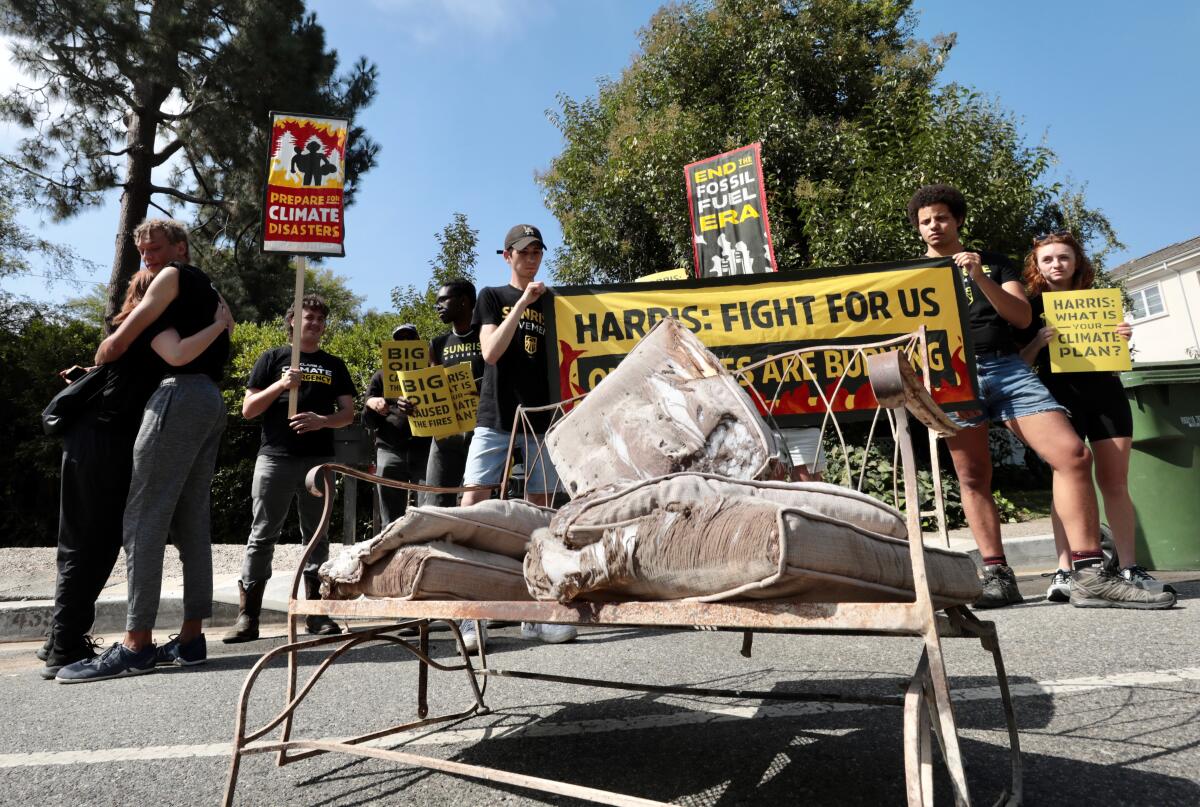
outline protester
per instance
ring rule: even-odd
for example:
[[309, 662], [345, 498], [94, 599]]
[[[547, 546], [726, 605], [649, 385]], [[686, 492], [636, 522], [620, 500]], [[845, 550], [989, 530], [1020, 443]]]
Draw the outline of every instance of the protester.
[[[233, 321], [208, 276], [190, 264], [185, 227], [176, 221], [147, 220], [133, 232], [146, 269], [155, 274], [142, 300], [97, 350], [97, 363], [117, 361], [141, 335], [157, 330], [149, 345], [170, 367], [146, 403], [132, 452], [132, 469], [122, 528], [128, 575], [128, 611], [125, 637], [98, 657], [68, 665], [59, 670], [55, 679], [64, 683], [88, 682], [150, 672], [159, 664], [187, 666], [203, 663], [207, 656], [202, 620], [211, 616], [212, 593], [210, 488], [226, 413], [218, 385], [228, 358]], [[168, 536], [179, 552], [184, 572], [183, 622], [179, 633], [160, 648], [152, 637], [161, 592], [163, 558]]]
[[1057, 402], [1018, 354], [1014, 330], [1029, 326], [1032, 311], [1023, 290], [1018, 269], [1002, 255], [965, 249], [959, 235], [967, 214], [964, 195], [946, 184], [920, 187], [908, 204], [908, 218], [927, 246], [927, 257], [951, 257], [960, 272], [967, 303], [983, 410], [958, 413], [954, 418], [963, 429], [946, 440], [960, 484], [964, 511], [983, 560], [983, 592], [974, 607], [991, 608], [1022, 602], [1013, 572], [1007, 564], [1001, 539], [999, 515], [991, 491], [992, 466], [988, 442], [988, 422], [999, 420], [1053, 468], [1053, 491], [1071, 553], [1071, 604], [1081, 607], [1169, 608], [1174, 602], [1174, 594], [1150, 592], [1104, 570], [1099, 538], [1097, 506], [1091, 480], [1091, 455], [1069, 424], [1064, 407]]
[[[95, 657], [94, 641], [87, 635], [95, 619], [95, 603], [111, 573], [122, 545], [122, 523], [132, 470], [132, 452], [145, 404], [167, 368], [149, 344], [157, 333], [152, 327], [135, 337], [123, 356], [108, 365], [103, 391], [63, 436], [57, 560], [58, 574], [50, 635], [37, 656], [46, 663], [40, 672], [43, 678], [52, 679], [63, 666]], [[141, 301], [161, 265], [152, 270], [144, 267], [131, 279], [122, 308], [112, 319], [118, 327]], [[214, 338], [204, 331], [180, 342], [181, 348], [195, 356]], [[229, 310], [220, 302], [214, 323], [224, 323]], [[178, 335], [172, 328], [163, 333]]]
[[[506, 286], [483, 288], [479, 293], [474, 312], [485, 366], [478, 408], [477, 425], [469, 447], [464, 474], [464, 486], [497, 486], [502, 479], [517, 406], [536, 407], [548, 405], [552, 400], [548, 382], [548, 356], [546, 342], [546, 324], [542, 299], [547, 286], [536, 279], [545, 248], [539, 229], [530, 225], [517, 225], [508, 230], [501, 253], [509, 267], [510, 277]], [[559, 480], [547, 452], [538, 450], [550, 421], [548, 415], [530, 415], [534, 435], [521, 434], [516, 442], [525, 464], [527, 498], [536, 504], [550, 505]], [[569, 642], [577, 633], [573, 626], [533, 623], [522, 623], [521, 636], [550, 643]], [[491, 491], [469, 491], [463, 494], [462, 503], [466, 507], [489, 498]], [[471, 649], [486, 637], [475, 637], [473, 621], [463, 624], [464, 639]]]
[[[344, 361], [320, 349], [330, 308], [317, 294], [303, 297], [298, 335], [295, 331], [295, 310], [290, 307], [286, 315], [289, 342], [299, 337], [301, 350], [299, 368], [291, 368], [291, 344], [267, 350], [260, 355], [249, 375], [241, 413], [247, 420], [263, 415], [260, 450], [256, 459], [252, 484], [253, 519], [239, 582], [240, 599], [238, 621], [223, 637], [225, 644], [258, 639], [262, 598], [271, 573], [272, 553], [292, 504], [296, 500], [302, 538], [307, 544], [314, 534], [322, 512], [323, 500], [308, 493], [304, 481], [310, 469], [333, 460], [334, 443], [332, 430], [353, 423], [355, 387]], [[318, 568], [328, 557], [328, 537], [324, 536], [310, 557], [303, 574], [307, 600], [320, 599]], [[339, 626], [323, 614], [306, 618], [306, 629], [309, 634], [331, 635], [342, 632]], [[288, 418], [289, 395], [298, 395], [297, 415]]]
[[[416, 480], [422, 479], [428, 438], [413, 438], [408, 419], [410, 408], [405, 401], [388, 401], [384, 396], [383, 370], [374, 373], [369, 382], [363, 413], [363, 423], [374, 430], [376, 453], [376, 473], [384, 478], [404, 482], [414, 481], [413, 471], [417, 471]], [[384, 524], [388, 524], [405, 514], [408, 500], [408, 490], [381, 486], [379, 490], [381, 517]], [[393, 340], [414, 341], [420, 338], [415, 324], [407, 323], [396, 328], [392, 335]]]
[[[1134, 508], [1128, 490], [1128, 472], [1133, 430], [1132, 412], [1120, 381], [1114, 372], [1051, 373], [1048, 346], [1057, 331], [1043, 323], [1044, 291], [1065, 292], [1092, 288], [1096, 272], [1072, 232], [1058, 231], [1039, 236], [1025, 259], [1023, 277], [1031, 302], [1033, 318], [1030, 326], [1018, 336], [1027, 343], [1020, 353], [1034, 368], [1053, 396], [1070, 411], [1071, 423], [1081, 440], [1087, 441], [1094, 459], [1096, 482], [1102, 496], [1120, 565], [1119, 574], [1129, 582], [1152, 591], [1175, 590], [1158, 582], [1136, 561]], [[1057, 505], [1052, 504], [1051, 515], [1059, 563], [1047, 592], [1047, 600], [1064, 602], [1070, 599], [1070, 554]], [[1112, 327], [1126, 341], [1132, 336], [1132, 326], [1123, 320]]]
[[[450, 330], [434, 338], [431, 345], [431, 363], [451, 367], [469, 361], [478, 390], [486, 368], [477, 328], [472, 322], [477, 290], [469, 280], [454, 279], [441, 286], [436, 296], [436, 310], [440, 321], [451, 326]], [[467, 456], [472, 437], [471, 431], [435, 439], [431, 446], [427, 465], [426, 484], [435, 487], [457, 487], [462, 485]], [[452, 493], [426, 493], [421, 496], [421, 503], [442, 506], [455, 506], [457, 497]]]

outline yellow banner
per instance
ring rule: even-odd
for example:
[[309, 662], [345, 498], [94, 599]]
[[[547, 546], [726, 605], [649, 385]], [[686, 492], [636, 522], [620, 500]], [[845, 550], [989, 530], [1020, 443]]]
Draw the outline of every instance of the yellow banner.
[[1051, 371], [1057, 373], [1100, 371], [1127, 371], [1131, 369], [1131, 359], [1127, 340], [1116, 332], [1116, 326], [1124, 320], [1120, 290], [1115, 289], [1095, 289], [1066, 292], [1043, 292], [1046, 325], [1055, 328], [1057, 332], [1048, 345]]
[[806, 361], [808, 373], [799, 368], [765, 367], [758, 377], [746, 379], [769, 401], [778, 396], [775, 416], [824, 412], [820, 394], [806, 378], [809, 372], [840, 411], [873, 408], [876, 403], [866, 382], [865, 362], [854, 359], [854, 345], [901, 336], [927, 326], [934, 397], [943, 407], [974, 400], [974, 358], [966, 342], [964, 292], [949, 259], [931, 259], [891, 264], [658, 284], [644, 287], [635, 284], [552, 288], [554, 340], [559, 360], [555, 380], [562, 400], [594, 388], [661, 318], [676, 317], [731, 369], [739, 369], [769, 356], [809, 345], [835, 345]]
[[639, 277], [634, 280], [635, 283], [656, 282], [670, 280], [678, 280], [687, 279], [690, 275], [687, 269], [676, 268], [657, 272]]
[[403, 340], [401, 341], [384, 341], [381, 345], [381, 366], [383, 370], [384, 393], [383, 397], [388, 398], [404, 397], [397, 373], [421, 369], [429, 367], [429, 344], [424, 342], [415, 340]]

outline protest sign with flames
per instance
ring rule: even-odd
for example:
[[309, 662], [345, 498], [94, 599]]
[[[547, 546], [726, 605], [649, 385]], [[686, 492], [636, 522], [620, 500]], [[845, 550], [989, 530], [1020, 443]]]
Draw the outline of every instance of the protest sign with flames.
[[268, 178], [264, 204], [263, 251], [303, 255], [323, 255], [344, 256], [344, 209], [345, 161], [349, 120], [345, 119], [272, 112]]
[[857, 345], [908, 335], [923, 325], [927, 328], [933, 398], [946, 409], [964, 408], [976, 400], [974, 359], [965, 318], [966, 304], [952, 261], [940, 258], [794, 273], [640, 284], [551, 288], [550, 340], [557, 348], [551, 383], [562, 401], [594, 388], [661, 318], [676, 317], [733, 371], [796, 348], [819, 345], [830, 347], [808, 355], [804, 363], [771, 362], [744, 379], [764, 401], [777, 401], [772, 410], [781, 426], [804, 425], [825, 411], [821, 394], [834, 399], [835, 411], [850, 412], [875, 408], [867, 379], [865, 359], [856, 355]]

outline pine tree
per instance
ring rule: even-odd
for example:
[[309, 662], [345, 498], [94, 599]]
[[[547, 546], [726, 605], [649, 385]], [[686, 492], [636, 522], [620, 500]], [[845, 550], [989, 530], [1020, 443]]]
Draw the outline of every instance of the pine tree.
[[[196, 206], [196, 232], [214, 248], [229, 249], [234, 266], [249, 271], [285, 274], [285, 259], [252, 260], [261, 224], [261, 196], [266, 167], [268, 110], [298, 110], [353, 118], [375, 95], [376, 67], [362, 58], [345, 75], [337, 72], [337, 55], [325, 49], [324, 32], [301, 0], [8, 0], [0, 6], [0, 31], [13, 38], [13, 61], [32, 80], [0, 97], [0, 117], [32, 130], [8, 164], [23, 170], [26, 184], [56, 219], [64, 219], [101, 202], [107, 190], [122, 189], [107, 312], [114, 312], [140, 260], [129, 233], [152, 207], [167, 214], [182, 205]], [[360, 127], [352, 127], [346, 163], [347, 192], [374, 163], [378, 148]]]

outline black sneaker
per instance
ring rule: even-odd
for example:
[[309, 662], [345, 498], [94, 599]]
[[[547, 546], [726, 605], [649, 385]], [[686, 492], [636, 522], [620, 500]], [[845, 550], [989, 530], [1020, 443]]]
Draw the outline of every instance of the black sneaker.
[[117, 642], [94, 659], [81, 661], [65, 666], [59, 670], [55, 680], [61, 683], [68, 684], [105, 680], [120, 677], [150, 673], [154, 671], [158, 647], [152, 643], [136, 652]]
[[47, 635], [45, 642], [35, 653], [36, 657], [41, 661], [45, 662], [50, 654], [54, 639], [54, 633], [52, 628], [51, 630]]
[[1099, 567], [1089, 567], [1073, 572], [1070, 602], [1074, 607], [1089, 608], [1112, 607], [1133, 609], [1154, 610], [1170, 608], [1175, 604], [1176, 598], [1173, 592], [1151, 592], [1134, 584], [1120, 575], [1109, 574]]
[[206, 639], [203, 632], [185, 643], [181, 643], [177, 634], [171, 636], [168, 642], [158, 647], [156, 658], [156, 666], [193, 666], [203, 664], [207, 661]]
[[1150, 592], [1167, 592], [1173, 594], [1177, 594], [1176, 590], [1170, 585], [1159, 581], [1147, 572], [1145, 568], [1134, 564], [1119, 570], [1120, 577], [1133, 584]]
[[1011, 568], [1006, 565], [985, 565], [981, 582], [983, 590], [981, 595], [973, 604], [974, 609], [986, 609], [1004, 607], [1009, 605], [1023, 603], [1023, 597], [1018, 589], [1015, 576]]
[[96, 650], [101, 644], [103, 640], [97, 640], [88, 634], [80, 637], [68, 638], [61, 633], [57, 633], [45, 660], [45, 664], [38, 672], [43, 679], [49, 680], [54, 679], [62, 667], [78, 662], [94, 659], [97, 655]]

